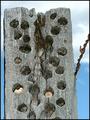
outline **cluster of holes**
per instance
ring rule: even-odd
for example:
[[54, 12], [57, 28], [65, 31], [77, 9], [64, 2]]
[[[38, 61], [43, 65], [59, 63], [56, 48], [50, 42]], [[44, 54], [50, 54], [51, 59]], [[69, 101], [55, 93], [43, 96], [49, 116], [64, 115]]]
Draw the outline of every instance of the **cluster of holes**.
[[[64, 70], [64, 67], [60, 66], [57, 65], [59, 65], [60, 59], [54, 56], [49, 58], [49, 62], [54, 66], [58, 66], [57, 69], [55, 70], [57, 74], [63, 74]], [[37, 94], [41, 91], [40, 90], [39, 88], [36, 84], [32, 84], [34, 85], [30, 86], [29, 91], [32, 95]], [[53, 104], [49, 103], [48, 102], [45, 106], [45, 111], [48, 112], [54, 112], [55, 110], [55, 106]], [[24, 53], [29, 53], [31, 51], [31, 47], [28, 45], [24, 45], [19, 47], [19, 50]], [[20, 70], [21, 74], [26, 75], [30, 74], [31, 71], [29, 67], [27, 66], [23, 66]], [[44, 91], [44, 95], [47, 97], [50, 97], [54, 95], [54, 92], [52, 88], [50, 87]], [[51, 28], [51, 33], [55, 35], [59, 34], [59, 33], [61, 29], [60, 27], [56, 26], [55, 26]], [[47, 35], [45, 41], [46, 39], [46, 43], [47, 47], [52, 45], [53, 43], [53, 38], [49, 35]], [[24, 103], [22, 104], [20, 104], [17, 109], [18, 109], [18, 111], [22, 112], [26, 112], [28, 108]], [[67, 51], [66, 48], [62, 47], [57, 50], [57, 53], [60, 55], [64, 55], [62, 56], [66, 55]], [[66, 85], [64, 81], [59, 81], [61, 82], [57, 83], [57, 87], [62, 90], [64, 90], [66, 87]], [[68, 22], [66, 18], [65, 17], [61, 17], [63, 18], [58, 19], [58, 23], [61, 25], [66, 25]], [[27, 21], [23, 20], [21, 23], [21, 28], [24, 30], [30, 27], [29, 26], [29, 25]], [[14, 28], [15, 28], [19, 25], [19, 21], [15, 19], [14, 20], [10, 22], [10, 26]], [[51, 78], [52, 76], [52, 72], [50, 70], [46, 70], [44, 75], [45, 79]], [[59, 98], [56, 102], [56, 104], [60, 106], [61, 108], [65, 103], [65, 102], [63, 98]], [[14, 38], [17, 39], [19, 39], [22, 35], [21, 31], [15, 30], [14, 34]], [[23, 89], [23, 86], [17, 83], [13, 87], [13, 92], [15, 92], [17, 90]], [[27, 116], [27, 118], [34, 119], [36, 118], [36, 116], [34, 112], [35, 111], [31, 111]], [[24, 35], [23, 37], [23, 41], [25, 42], [29, 42], [30, 40], [30, 39], [29, 35]], [[22, 62], [21, 58], [20, 57], [16, 57], [14, 60], [16, 64], [18, 64]], [[50, 17], [51, 19], [55, 19], [57, 15], [56, 13], [52, 13]], [[57, 119], [61, 119], [58, 117], [54, 118]], [[31, 81], [31, 78], [30, 79]]]
[[[26, 20], [22, 20], [21, 23], [21, 28], [25, 30], [25, 29], [29, 28], [29, 24]], [[19, 25], [19, 21], [15, 19], [14, 19], [10, 22], [10, 26], [14, 28], [15, 28]]]
[[[57, 22], [61, 25], [65, 26], [66, 25], [68, 24], [68, 20], [64, 17], [63, 16], [59, 18]], [[60, 34], [59, 33], [61, 29], [61, 28], [57, 26], [53, 26], [51, 29], [51, 33], [54, 35]], [[54, 14], [53, 12], [50, 16], [50, 19], [54, 20], [56, 18], [57, 14], [55, 11]]]
[[[19, 50], [24, 53], [29, 53], [31, 51], [31, 47], [30, 46], [25, 44], [25, 45], [19, 47]], [[14, 31], [14, 39], [18, 40], [19, 39], [22, 37], [22, 34], [20, 30], [16, 29]], [[29, 24], [26, 20], [22, 20], [21, 23], [21, 28], [24, 30], [29, 28]], [[11, 21], [10, 24], [11, 27], [15, 28], [19, 25], [19, 21], [15, 19]], [[23, 38], [24, 43], [25, 42], [29, 42], [30, 40], [30, 36], [28, 35], [24, 35]]]
[[[67, 25], [68, 24], [68, 20], [64, 17], [63, 16], [58, 19], [58, 23], [61, 25]], [[56, 18], [57, 14], [58, 13], [53, 13], [50, 15], [50, 19], [54, 20]]]

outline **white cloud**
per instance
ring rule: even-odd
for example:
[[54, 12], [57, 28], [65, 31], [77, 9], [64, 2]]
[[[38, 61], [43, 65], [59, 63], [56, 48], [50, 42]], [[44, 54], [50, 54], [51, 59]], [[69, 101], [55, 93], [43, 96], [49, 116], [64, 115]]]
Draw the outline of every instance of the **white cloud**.
[[[54, 8], [63, 7], [70, 8], [71, 10], [72, 26], [73, 38], [74, 60], [76, 62], [78, 58], [79, 54], [79, 49], [80, 45], [83, 45], [85, 40], [86, 40], [87, 36], [87, 35], [89, 32], [89, 1], [2, 1], [1, 4], [1, 24], [2, 22], [1, 26], [2, 30], [1, 33], [2, 41], [1, 46], [2, 44], [2, 50], [3, 48], [3, 22], [4, 10], [7, 8], [21, 7], [25, 7], [29, 9], [34, 8], [36, 9], [36, 12], [44, 12], [44, 13], [48, 10]], [[89, 62], [89, 45], [88, 48], [87, 47], [83, 60], [82, 58], [82, 62]]]

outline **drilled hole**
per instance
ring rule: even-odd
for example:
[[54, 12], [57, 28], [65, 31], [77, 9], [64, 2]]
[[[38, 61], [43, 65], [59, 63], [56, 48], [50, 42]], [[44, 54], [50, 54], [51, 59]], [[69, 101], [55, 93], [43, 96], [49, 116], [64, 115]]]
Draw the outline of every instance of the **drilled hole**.
[[62, 90], [64, 90], [66, 87], [66, 82], [65, 81], [61, 81], [57, 83], [57, 87]]
[[51, 32], [54, 36], [55, 35], [59, 34], [60, 30], [60, 27], [56, 26], [55, 26], [51, 28]]
[[52, 97], [54, 94], [54, 92], [52, 88], [51, 87], [47, 88], [44, 92], [44, 95], [47, 97]]
[[57, 15], [57, 13], [52, 13], [50, 17], [50, 19], [55, 19]]
[[49, 59], [49, 63], [53, 65], [54, 66], [58, 66], [60, 61], [60, 59], [59, 58], [55, 56], [51, 56]]
[[62, 66], [58, 66], [55, 71], [57, 74], [63, 74], [64, 72], [64, 67]]
[[65, 102], [63, 98], [59, 98], [56, 102], [57, 105], [61, 107], [65, 105]]
[[22, 67], [21, 67], [20, 71], [22, 75], [26, 75], [30, 74], [31, 70], [29, 67], [30, 66], [24, 66]]
[[28, 108], [28, 107], [23, 103], [19, 105], [17, 109], [18, 111], [22, 112], [26, 112]]
[[23, 45], [19, 47], [19, 50], [24, 53], [28, 54], [31, 50], [31, 47], [28, 45]]
[[50, 70], [46, 69], [42, 71], [42, 76], [46, 79], [48, 79], [52, 77], [52, 72]]
[[19, 57], [16, 57], [14, 60], [14, 61], [16, 64], [20, 64], [22, 61], [23, 60]]
[[23, 92], [23, 86], [18, 83], [17, 83], [13, 85], [12, 91], [17, 94], [19, 94]]
[[15, 28], [19, 25], [19, 21], [15, 19], [14, 19], [10, 22], [10, 26], [14, 28]]
[[66, 25], [68, 22], [66, 18], [64, 17], [62, 17], [58, 19], [58, 23], [61, 25]]
[[25, 29], [29, 28], [29, 23], [27, 21], [23, 20], [21, 23], [21, 28], [25, 30]]
[[36, 115], [34, 111], [30, 111], [28, 115], [27, 116], [28, 119], [36, 119]]
[[29, 35], [24, 35], [23, 38], [24, 43], [25, 42], [29, 42], [30, 40], [30, 39]]
[[55, 112], [55, 105], [51, 103], [46, 103], [45, 107], [44, 107], [46, 112], [48, 113], [52, 113]]
[[29, 90], [30, 93], [34, 96], [39, 94], [40, 90], [37, 84], [32, 84], [34, 85], [30, 85]]
[[53, 43], [53, 39], [52, 36], [48, 35], [47, 35], [45, 39], [46, 44], [45, 45], [45, 46], [47, 49], [50, 45], [51, 47]]
[[63, 56], [67, 54], [67, 49], [64, 47], [60, 47], [62, 48], [58, 48], [57, 52], [58, 54]]
[[14, 39], [16, 39], [16, 40], [22, 37], [22, 34], [20, 30], [15, 30], [14, 33]]

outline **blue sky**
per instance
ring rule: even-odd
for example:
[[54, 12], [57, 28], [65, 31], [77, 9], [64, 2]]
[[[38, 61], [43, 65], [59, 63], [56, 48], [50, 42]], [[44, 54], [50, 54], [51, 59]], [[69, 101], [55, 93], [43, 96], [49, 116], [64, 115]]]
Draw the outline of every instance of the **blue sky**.
[[[80, 45], [83, 45], [85, 40], [86, 40], [87, 36], [89, 32], [89, 2], [87, 1], [2, 1], [1, 4], [1, 29], [2, 27], [1, 34], [1, 46], [2, 54], [3, 52], [3, 22], [4, 10], [7, 8], [21, 7], [25, 7], [29, 9], [34, 8], [36, 9], [36, 12], [41, 12], [45, 13], [48, 10], [54, 8], [63, 7], [70, 8], [71, 12], [72, 25], [73, 39], [73, 45], [74, 59], [75, 65], [79, 55], [79, 49]], [[77, 98], [78, 116], [79, 119], [88, 119], [89, 117], [89, 76], [89, 45], [88, 45], [84, 56], [81, 62], [82, 62], [80, 71], [79, 72], [77, 77], [76, 88]], [[1, 100], [2, 108], [2, 119], [3, 117], [3, 105], [4, 95], [3, 97], [4, 91], [3, 93], [4, 87], [4, 81], [3, 77], [4, 73], [3, 68], [3, 54], [2, 55], [2, 64], [1, 62], [2, 68], [2, 74], [1, 78], [2, 82], [1, 86], [2, 96], [2, 102]]]

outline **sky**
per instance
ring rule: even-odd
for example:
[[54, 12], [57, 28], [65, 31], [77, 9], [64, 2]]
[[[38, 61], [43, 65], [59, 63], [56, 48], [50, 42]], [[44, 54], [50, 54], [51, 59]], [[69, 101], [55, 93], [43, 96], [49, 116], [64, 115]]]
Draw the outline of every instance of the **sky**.
[[[7, 8], [21, 7], [25, 7], [29, 9], [35, 8], [36, 12], [36, 13], [41, 12], [45, 13], [47, 11], [53, 8], [57, 8], [61, 7], [70, 8], [71, 12], [72, 27], [73, 45], [74, 60], [75, 66], [78, 58], [80, 54], [79, 49], [81, 44], [82, 47], [84, 43], [87, 38], [87, 36], [89, 32], [89, 2], [87, 1], [2, 1], [1, 4], [1, 29], [1, 41], [2, 59], [2, 77], [1, 75], [2, 81], [2, 94], [3, 96], [3, 91], [4, 81], [3, 77], [4, 73], [3, 68], [3, 22], [4, 10]], [[88, 75], [89, 77], [89, 44], [86, 49], [85, 53], [81, 62], [81, 68], [78, 74], [76, 84], [77, 101], [78, 113], [78, 118], [81, 119], [88, 119], [89, 113], [89, 80]], [[2, 103], [4, 98], [2, 95]], [[2, 113], [2, 118], [3, 116], [3, 111]], [[2, 112], [3, 110], [3, 106], [2, 107]], [[3, 105], [3, 103], [1, 104]]]

